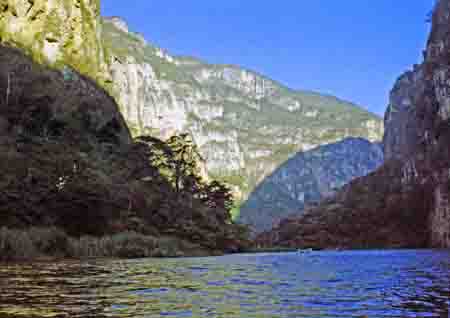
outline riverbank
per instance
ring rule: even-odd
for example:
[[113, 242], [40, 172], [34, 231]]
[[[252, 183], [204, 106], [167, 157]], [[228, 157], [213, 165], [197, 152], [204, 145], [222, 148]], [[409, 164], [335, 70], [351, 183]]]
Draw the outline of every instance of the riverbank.
[[24, 230], [9, 229], [3, 226], [0, 230], [0, 261], [31, 261], [65, 259], [110, 258], [119, 258], [123, 259], [153, 257], [198, 257], [223, 255], [221, 251], [206, 249], [199, 245], [174, 237], [168, 236], [156, 237], [133, 232], [125, 232], [101, 237], [83, 236], [78, 238], [69, 236], [63, 231], [57, 228], [32, 228]]
[[249, 254], [298, 252], [297, 248], [274, 247], [258, 248], [247, 248], [237, 251], [223, 251], [206, 249], [200, 245], [172, 236], [157, 237], [130, 231], [98, 237], [89, 236], [75, 237], [69, 236], [62, 230], [55, 227], [43, 228], [33, 227], [25, 230], [9, 229], [3, 226], [0, 230], [0, 261], [48, 261], [74, 259], [122, 259], [145, 258], [151, 257], [156, 258], [204, 257], [241, 253]]

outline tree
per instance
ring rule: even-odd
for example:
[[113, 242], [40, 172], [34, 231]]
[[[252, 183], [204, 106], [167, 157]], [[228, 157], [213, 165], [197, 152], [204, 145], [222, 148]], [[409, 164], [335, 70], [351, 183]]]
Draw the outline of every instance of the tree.
[[151, 165], [156, 168], [173, 187], [178, 194], [185, 193], [189, 193], [194, 198], [198, 199], [207, 206], [215, 211], [219, 219], [223, 222], [231, 222], [231, 211], [234, 207], [233, 195], [231, 189], [223, 183], [215, 180], [206, 184], [200, 174], [199, 163], [203, 160], [196, 145], [188, 134], [174, 135], [165, 142], [153, 137], [148, 136], [138, 137], [136, 141], [144, 145], [145, 153]]
[[204, 187], [204, 191], [203, 202], [211, 208], [216, 209], [216, 211], [223, 211], [221, 218], [224, 221], [231, 221], [231, 211], [234, 206], [234, 202], [233, 195], [230, 188], [228, 186], [221, 182], [215, 180], [210, 183]]
[[198, 151], [197, 147], [193, 142], [191, 138], [188, 134], [174, 135], [165, 142], [150, 136], [141, 136], [136, 139], [137, 142], [145, 144], [148, 148], [146, 152], [150, 164], [158, 169], [159, 172], [166, 178], [168, 182], [172, 184], [176, 192], [186, 191], [194, 194], [199, 192], [204, 185], [200, 172], [199, 163], [203, 160]]
[[147, 157], [150, 165], [158, 169], [162, 176], [163, 176], [169, 181], [173, 178], [174, 170], [174, 163], [173, 159], [174, 155], [172, 150], [167, 143], [157, 138], [149, 136], [141, 136], [135, 139], [137, 144], [143, 146], [143, 151]]
[[202, 179], [200, 175], [200, 171], [199, 164], [202, 159], [197, 147], [194, 143], [191, 137], [187, 134], [182, 134], [173, 136], [167, 140], [167, 144], [170, 148], [172, 152], [172, 161], [174, 170], [173, 181], [176, 191], [179, 192], [183, 189], [187, 191], [194, 192], [198, 191], [201, 187]]

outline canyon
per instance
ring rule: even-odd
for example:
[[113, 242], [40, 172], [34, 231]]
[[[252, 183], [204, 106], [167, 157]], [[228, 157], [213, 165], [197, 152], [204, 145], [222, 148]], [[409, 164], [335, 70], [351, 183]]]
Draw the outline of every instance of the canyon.
[[448, 145], [450, 141], [450, 75], [449, 70], [450, 36], [450, 0], [437, 1], [432, 17], [432, 27], [424, 55], [424, 61], [399, 77], [390, 94], [390, 102], [385, 117], [385, 133], [383, 142], [385, 162], [379, 169], [365, 177], [357, 179], [345, 186], [333, 197], [327, 199], [317, 206], [309, 209], [300, 217], [283, 219], [277, 227], [260, 235], [259, 240], [261, 245], [272, 245], [325, 248], [442, 247], [450, 247], [450, 215], [449, 211], [450, 171], [450, 154]]
[[238, 202], [244, 202], [259, 183], [285, 161], [298, 152], [310, 150], [318, 146], [339, 141], [347, 137], [362, 137], [374, 142], [382, 140], [383, 124], [379, 118], [358, 106], [335, 97], [307, 91], [294, 90], [255, 72], [233, 65], [213, 65], [194, 57], [174, 56], [145, 40], [143, 36], [130, 30], [126, 22], [119, 17], [103, 18], [102, 37], [109, 61], [113, 82], [113, 92], [134, 135], [151, 134], [163, 139], [179, 133], [187, 133], [191, 135], [205, 161], [206, 169], [211, 177], [222, 180], [231, 186]]
[[130, 30], [126, 22], [119, 17], [100, 17], [100, 1], [43, 1], [1, 0], [0, 5], [0, 37], [2, 42], [22, 49], [37, 62], [60, 70], [68, 74], [73, 70], [93, 79], [115, 98], [133, 136], [148, 135], [166, 139], [176, 134], [187, 133], [191, 135], [203, 158], [205, 175], [226, 182], [233, 190], [238, 203], [244, 202], [259, 183], [285, 161], [298, 152], [310, 150], [318, 146], [339, 141], [347, 137], [360, 137], [376, 142], [381, 140], [383, 133], [383, 124], [380, 118], [353, 104], [335, 97], [314, 92], [291, 89], [261, 74], [235, 65], [214, 65], [193, 57], [175, 56], [149, 42], [142, 34]]
[[[129, 181], [121, 173], [106, 176], [111, 167], [120, 167], [124, 173], [145, 164], [133, 149], [133, 136], [148, 135], [165, 140], [174, 135], [188, 133], [201, 153], [203, 178], [223, 181], [232, 188], [238, 206], [249, 207], [253, 193], [275, 178], [279, 167], [296, 161], [294, 169], [309, 169], [306, 161], [296, 162], [320, 149], [337, 146], [346, 138], [364, 138], [364, 158], [356, 162], [339, 160], [342, 164], [324, 173], [321, 165], [315, 165], [301, 184], [317, 183], [311, 192], [294, 189], [297, 179], [287, 185], [300, 201], [256, 227], [265, 231], [274, 220], [279, 223], [273, 230], [259, 234], [259, 245], [303, 247], [450, 247], [449, 158], [450, 76], [448, 72], [450, 45], [450, 1], [439, 0], [433, 15], [432, 30], [422, 63], [400, 77], [391, 93], [389, 106], [384, 120], [354, 104], [329, 95], [289, 88], [261, 74], [235, 65], [213, 65], [194, 57], [176, 56], [152, 44], [141, 34], [131, 31], [125, 21], [118, 17], [100, 17], [100, 1], [76, 0], [44, 1], [0, 0], [0, 35], [4, 67], [1, 74], [2, 104], [0, 127], [5, 156], [15, 158], [32, 154], [29, 166], [3, 167], [10, 175], [0, 186], [10, 189], [12, 181], [15, 191], [2, 193], [6, 214], [15, 211], [4, 225], [53, 224], [58, 218], [55, 205], [48, 218], [40, 209], [14, 206], [26, 192], [20, 182], [13, 182], [14, 176], [30, 181], [25, 188], [37, 192], [32, 197], [40, 203], [50, 193], [63, 200], [54, 188], [48, 191], [49, 182], [66, 184], [65, 174], [71, 175], [65, 151], [87, 166], [86, 174], [106, 188], [88, 189], [90, 194], [100, 190], [99, 196], [110, 198], [112, 194], [107, 188], [118, 182], [120, 186], [115, 219], [120, 219], [126, 210], [147, 226], [145, 231], [159, 235], [175, 235], [178, 240], [196, 244], [205, 241], [199, 248], [215, 251], [238, 250], [242, 242], [231, 237], [241, 235], [241, 228], [223, 221], [206, 207], [178, 202], [168, 184], [150, 184], [149, 167]], [[64, 175], [50, 167], [51, 159], [40, 169], [39, 163], [42, 159], [39, 154], [62, 159]], [[172, 227], [165, 223], [177, 217], [177, 202], [190, 212]], [[153, 204], [154, 196], [158, 203], [151, 217], [142, 212]], [[252, 214], [266, 218], [268, 213], [257, 207]], [[377, 143], [383, 139], [384, 164], [379, 167], [383, 159]], [[136, 195], [136, 211], [126, 206]], [[133, 156], [135, 163], [120, 157], [126, 154]], [[80, 178], [72, 184], [77, 190], [84, 178]], [[44, 182], [46, 186], [33, 188], [35, 181]], [[333, 178], [333, 173], [346, 170], [345, 174]], [[69, 143], [74, 148], [61, 151]], [[36, 82], [27, 81], [23, 76], [28, 76]], [[94, 201], [91, 209], [101, 203]], [[192, 196], [187, 202], [197, 202]], [[135, 223], [126, 226], [137, 229]], [[325, 162], [338, 158], [331, 156]]]

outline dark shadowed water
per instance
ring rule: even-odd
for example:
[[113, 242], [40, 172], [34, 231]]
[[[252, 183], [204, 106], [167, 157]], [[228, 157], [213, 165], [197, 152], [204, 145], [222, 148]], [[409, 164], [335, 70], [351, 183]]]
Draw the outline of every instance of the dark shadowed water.
[[174, 259], [146, 259], [130, 261], [99, 261], [0, 265], [0, 317], [80, 317], [265, 317], [447, 317], [450, 304], [450, 251], [359, 251], [355, 252], [316, 252], [306, 255], [300, 255], [295, 253], [240, 255], [210, 258]]

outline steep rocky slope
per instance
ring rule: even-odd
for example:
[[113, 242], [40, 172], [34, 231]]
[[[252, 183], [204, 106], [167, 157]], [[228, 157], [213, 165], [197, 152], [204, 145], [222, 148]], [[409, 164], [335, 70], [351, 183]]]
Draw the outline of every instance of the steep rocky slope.
[[284, 220], [277, 228], [260, 236], [260, 244], [325, 247], [400, 247], [428, 246], [437, 247], [450, 247], [450, 147], [450, 72], [450, 0], [439, 0], [433, 14], [432, 29], [424, 55], [424, 62], [401, 76], [392, 90], [389, 107], [385, 115], [386, 133], [384, 139], [384, 146], [386, 163], [379, 169], [367, 177], [356, 180], [345, 187], [333, 198], [326, 201], [316, 208], [308, 210], [303, 217]]
[[304, 207], [318, 203], [321, 199], [332, 196], [340, 188], [354, 179], [368, 174], [380, 166], [383, 161], [383, 152], [380, 144], [373, 144], [362, 138], [349, 138], [340, 142], [319, 147], [303, 153], [299, 153], [282, 165], [273, 173], [263, 180], [250, 195], [248, 199], [241, 207], [239, 221], [249, 225], [257, 232], [268, 230], [277, 222], [293, 214], [300, 214]]
[[[34, 227], [59, 228], [72, 237], [87, 235], [102, 236], [133, 232], [144, 236], [136, 240], [128, 239], [128, 254], [111, 255], [111, 251], [88, 252], [96, 256], [128, 256], [175, 255], [179, 253], [216, 253], [240, 248], [240, 227], [232, 223], [222, 207], [213, 208], [196, 198], [194, 193], [175, 189], [151, 162], [155, 146], [132, 140], [125, 122], [114, 100], [93, 81], [75, 72], [67, 73], [49, 69], [34, 63], [19, 50], [0, 46], [0, 92], [7, 92], [0, 99], [0, 226], [25, 230]], [[22, 246], [12, 241], [5, 241], [2, 229], [0, 240], [0, 258]], [[57, 253], [51, 248], [68, 243], [66, 237], [48, 240], [34, 237], [43, 241], [36, 247], [50, 246], [49, 254]], [[161, 240], [172, 242], [162, 247]]]
[[103, 40], [111, 66], [115, 95], [126, 119], [135, 134], [148, 133], [164, 138], [180, 132], [190, 133], [201, 151], [211, 175], [222, 179], [235, 186], [236, 193], [244, 200], [261, 180], [298, 151], [306, 151], [321, 145], [335, 142], [350, 136], [367, 138], [372, 141], [381, 140], [383, 127], [378, 117], [354, 105], [331, 96], [326, 96], [311, 92], [291, 90], [276, 82], [254, 72], [230, 65], [211, 65], [194, 58], [171, 56], [166, 52], [146, 42], [142, 35], [129, 31], [126, 23], [119, 18], [108, 18], [103, 21]]

